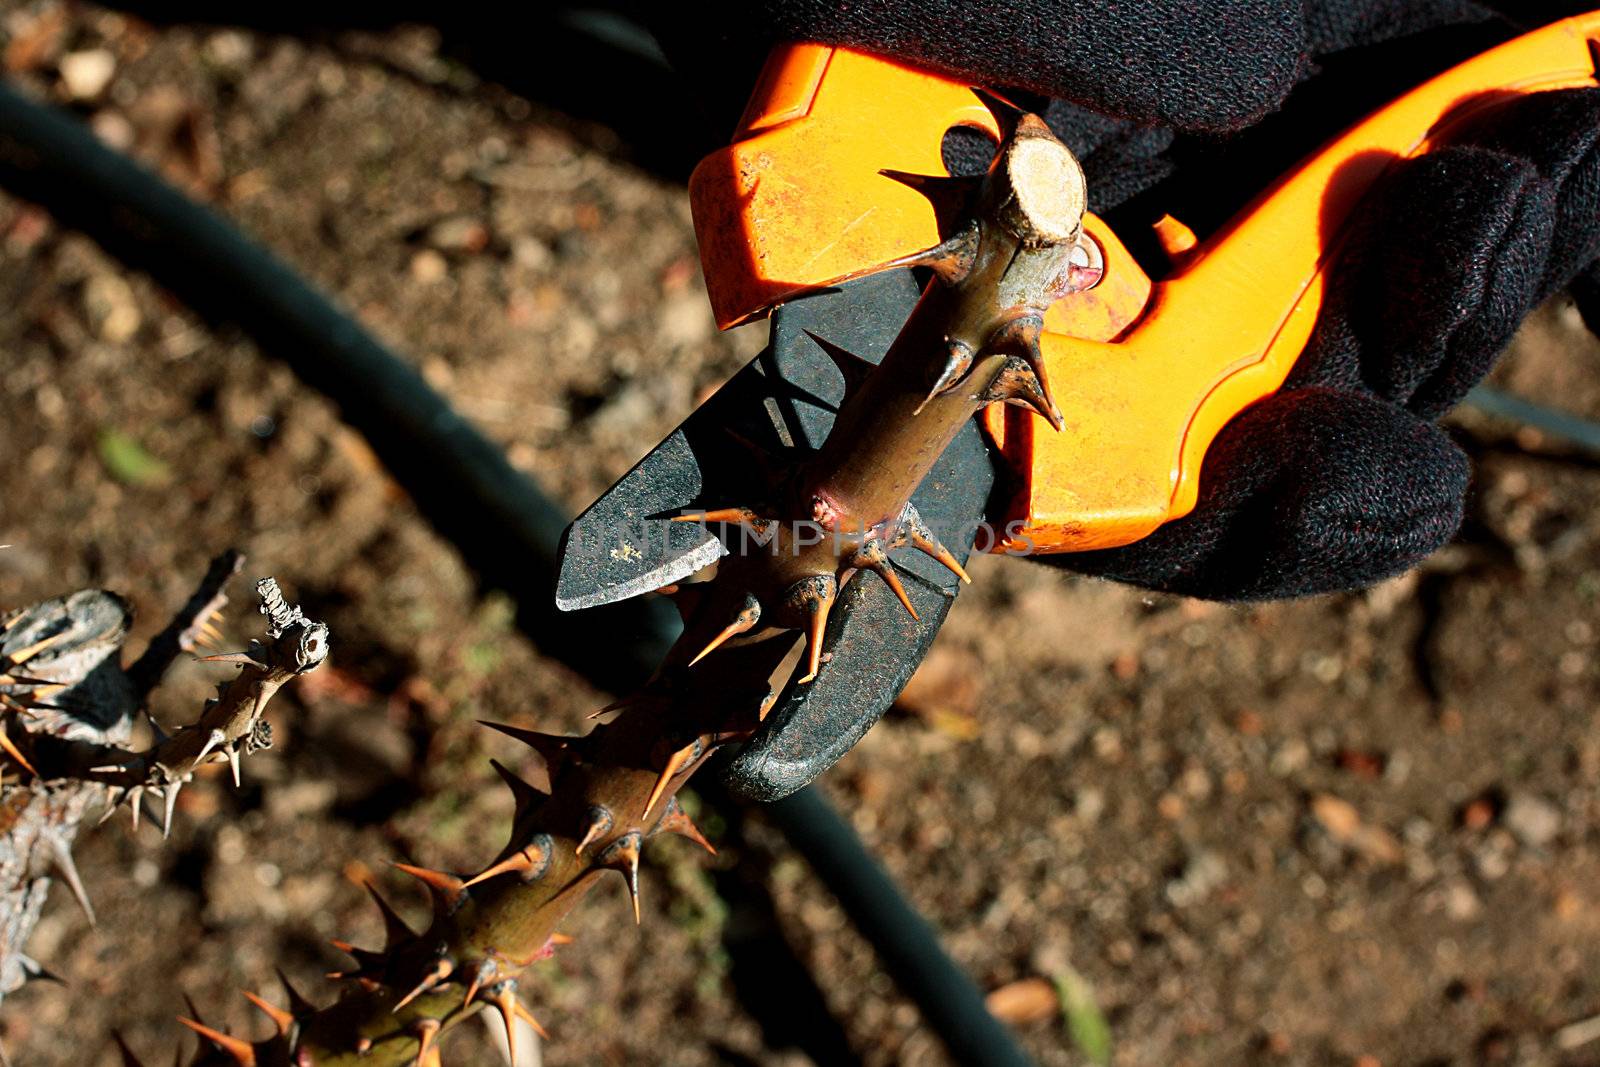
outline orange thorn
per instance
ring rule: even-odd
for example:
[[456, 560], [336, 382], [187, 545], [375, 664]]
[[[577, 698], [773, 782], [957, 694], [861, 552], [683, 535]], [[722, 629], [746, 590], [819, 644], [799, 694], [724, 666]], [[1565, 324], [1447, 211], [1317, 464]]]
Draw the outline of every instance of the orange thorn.
[[433, 891], [452, 904], [459, 898], [465, 888], [462, 880], [453, 875], [399, 862], [392, 862], [395, 868], [421, 881]]
[[563, 946], [572, 944], [576, 940], [574, 937], [557, 932], [552, 932], [550, 936], [551, 943], [558, 946]]
[[39, 773], [26, 758], [12, 741], [4, 727], [0, 725], [0, 748], [8, 755], [36, 777], [40, 777]]
[[454, 968], [449, 959], [438, 959], [433, 967], [412, 990], [398, 1001], [391, 1012], [398, 1012], [417, 997], [432, 990], [450, 976]]
[[463, 883], [463, 888], [467, 888], [503, 873], [527, 871], [543, 863], [548, 857], [544, 850], [529, 845]]
[[670, 521], [712, 523], [738, 523], [759, 521], [759, 517], [750, 509], [736, 507], [710, 510], [703, 512], [672, 517]]
[[908, 596], [898, 576], [893, 569], [893, 565], [886, 561], [877, 567], [872, 568], [885, 581], [914, 620], [919, 620], [919, 616]]
[[756, 625], [760, 617], [760, 603], [752, 596], [747, 595], [744, 605], [732, 621], [687, 664], [691, 667], [731, 638], [748, 631]]
[[5, 657], [11, 666], [19, 665], [41, 652], [60, 639], [67, 631], [63, 631], [52, 635]]
[[672, 753], [663, 767], [645, 806], [641, 819], [647, 819], [656, 804], [674, 777], [700, 753], [701, 747], [698, 741], [692, 741], [690, 744]]
[[609, 812], [605, 809], [597, 806], [590, 809], [588, 816], [589, 821], [583, 837], [579, 842], [575, 850], [575, 855], [580, 856], [587, 847], [595, 842], [606, 832], [610, 829], [613, 821]]
[[935, 559], [949, 569], [965, 584], [971, 584], [971, 578], [954, 556], [941, 544], [924, 533], [914, 529], [909, 532], [914, 547]]
[[34, 687], [47, 686], [58, 686], [62, 684], [49, 680], [14, 674], [7, 672], [0, 675], [0, 685], [17, 686], [30, 686]]
[[515, 994], [510, 983], [506, 983], [500, 986], [500, 992], [489, 1000], [500, 1012], [505, 1029], [510, 1063], [517, 1063], [516, 1048], [515, 1022], [516, 1016], [514, 1008], [516, 1003]]
[[812, 613], [808, 637], [808, 673], [798, 681], [803, 684], [813, 681], [819, 673], [822, 653], [822, 644], [829, 615], [834, 601], [833, 596], [817, 601]]
[[657, 828], [685, 838], [700, 845], [713, 856], [717, 854], [716, 849], [704, 836], [674, 798], [662, 816]]
[[436, 1057], [430, 1057], [433, 1043], [441, 1028], [440, 1021], [433, 1019], [423, 1019], [416, 1024], [415, 1030], [419, 1044], [415, 1067], [428, 1067], [430, 1061], [436, 1061]]
[[548, 1040], [549, 1036], [547, 1032], [533, 1015], [529, 1009], [522, 1005], [520, 1001], [513, 1000], [513, 1007], [517, 1016], [526, 1021], [535, 1032], [543, 1039]]
[[473, 971], [471, 979], [467, 986], [462, 1005], [471, 1005], [484, 981], [493, 976], [497, 968], [492, 958], [481, 961]]
[[253, 1004], [270, 1018], [276, 1027], [280, 1036], [287, 1035], [296, 1018], [289, 1011], [279, 1008], [260, 996], [245, 989], [242, 994]]
[[239, 1067], [255, 1067], [256, 1060], [254, 1047], [249, 1043], [185, 1017], [179, 1017], [178, 1021], [214, 1044], [233, 1057]]
[[637, 831], [631, 831], [614, 841], [598, 859], [599, 865], [616, 870], [623, 875], [631, 900], [636, 926], [642, 922], [641, 915], [638, 879], [641, 843], [641, 834]]

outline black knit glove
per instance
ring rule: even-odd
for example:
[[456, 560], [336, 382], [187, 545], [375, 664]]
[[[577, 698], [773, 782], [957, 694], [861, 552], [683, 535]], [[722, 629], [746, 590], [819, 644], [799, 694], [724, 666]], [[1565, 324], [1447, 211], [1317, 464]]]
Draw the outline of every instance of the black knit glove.
[[[1405, 570], [1448, 541], [1459, 525], [1468, 477], [1466, 457], [1434, 423], [1483, 377], [1529, 310], [1568, 284], [1581, 295], [1600, 290], [1600, 274], [1587, 274], [1600, 252], [1600, 89], [1542, 93], [1510, 104], [1468, 140], [1399, 167], [1339, 264], [1315, 337], [1283, 390], [1242, 413], [1218, 436], [1206, 458], [1196, 511], [1127, 548], [1044, 558], [1049, 563], [1154, 588], [1216, 599], [1269, 599], [1360, 587]], [[1092, 206], [1122, 234], [1141, 232], [1164, 210], [1202, 230], [1219, 222], [1324, 138], [1429, 76], [1532, 26], [1560, 14], [1559, 5], [1519, 4], [1517, 24], [1485, 5], [1457, 0], [1014, 0], [760, 0], [710, 15], [723, 32], [745, 35], [719, 46], [758, 55], [769, 40], [809, 39], [887, 53], [986, 83], [1022, 90], [1084, 163]]]

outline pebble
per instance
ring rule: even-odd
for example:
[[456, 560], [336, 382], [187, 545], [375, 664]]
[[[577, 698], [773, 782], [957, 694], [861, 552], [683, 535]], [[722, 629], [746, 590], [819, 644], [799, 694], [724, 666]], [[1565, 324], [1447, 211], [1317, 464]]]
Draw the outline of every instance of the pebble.
[[1560, 810], [1553, 804], [1536, 795], [1528, 793], [1515, 793], [1510, 798], [1502, 817], [1503, 823], [1522, 844], [1533, 847], [1547, 846], [1560, 832], [1562, 819]]
[[140, 327], [142, 319], [132, 287], [122, 278], [114, 273], [96, 274], [85, 285], [83, 300], [86, 314], [94, 324], [100, 338], [111, 343], [122, 343], [131, 339]]
[[1459, 921], [1471, 920], [1481, 912], [1481, 904], [1478, 897], [1470, 885], [1464, 880], [1453, 880], [1444, 889], [1444, 901], [1445, 909], [1450, 918]]
[[1183, 908], [1200, 902], [1225, 882], [1228, 872], [1226, 863], [1220, 854], [1206, 849], [1191, 856], [1185, 866], [1181, 877], [1168, 882], [1165, 891], [1168, 900], [1176, 907]]
[[467, 216], [455, 216], [439, 220], [428, 229], [427, 241], [432, 247], [438, 250], [473, 253], [480, 252], [490, 243], [489, 229], [480, 220]]
[[58, 67], [63, 86], [72, 100], [85, 101], [96, 99], [105, 91], [115, 74], [115, 58], [109, 51], [102, 49], [91, 49], [69, 53], [63, 56]]
[[409, 265], [410, 274], [415, 281], [425, 284], [433, 284], [443, 279], [448, 271], [448, 266], [443, 256], [431, 249], [425, 249], [417, 252], [412, 258]]

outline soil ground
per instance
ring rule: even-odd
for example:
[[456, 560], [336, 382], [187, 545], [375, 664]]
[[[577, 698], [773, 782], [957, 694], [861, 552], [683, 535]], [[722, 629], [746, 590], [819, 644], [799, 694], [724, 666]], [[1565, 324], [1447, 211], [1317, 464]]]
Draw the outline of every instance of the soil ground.
[[[1477, 464], [1465, 533], [1418, 572], [1362, 594], [1235, 609], [1154, 596], [1009, 560], [979, 559], [937, 648], [900, 707], [823, 784], [982, 987], [1005, 990], [1024, 1043], [1045, 1067], [1086, 1062], [1052, 993], [1056, 982], [1087, 989], [1111, 1028], [1115, 1064], [1599, 1064], [1600, 958], [1600, 468], [1528, 430], [1465, 413], [1452, 424]], [[63, 978], [9, 998], [0, 1025], [14, 1063], [47, 1067], [115, 1062], [110, 1031], [163, 1063], [187, 992], [211, 1021], [258, 1028], [237, 989], [268, 989], [280, 965], [309, 993], [330, 994], [320, 974], [344, 962], [327, 938], [378, 939], [362, 878], [407, 895], [387, 860], [472, 870], [500, 845], [509, 807], [486, 758], [515, 759], [513, 744], [474, 725], [485, 716], [573, 732], [610, 695], [588, 687], [518, 634], [506, 599], [483, 592], [327, 403], [237, 334], [214, 328], [33, 206], [0, 196], [0, 452], [0, 602], [10, 606], [91, 584], [127, 593], [140, 613], [134, 648], [179, 604], [213, 552], [236, 544], [334, 628], [334, 658], [275, 704], [276, 750], [251, 760], [241, 792], [215, 777], [185, 791], [172, 841], [118, 821], [84, 834], [79, 862], [101, 917], [92, 930], [62, 890], [46, 911], [32, 953]], [[46, 2], [0, 4], [0, 52], [11, 75], [204, 197], [350, 306], [570, 509], [585, 505], [762, 345], [761, 327], [718, 336], [705, 303], [683, 187], [633, 166], [606, 131], [569, 120], [447, 61], [427, 28], [298, 37], [243, 29], [147, 24], [113, 9]], [[941, 1065], [945, 1055], [824, 891], [769, 827], [707, 815], [724, 848], [712, 863], [675, 842], [656, 847], [643, 875], [644, 926], [635, 931], [622, 898], [601, 892], [573, 918], [577, 943], [543, 966], [528, 998], [555, 1036], [541, 1050], [548, 1064], [805, 1064], [795, 1030], [815, 1040], [831, 1023], [762, 1008], [763, 961], [739, 963], [751, 943], [794, 954], [816, 977], [852, 1057], [865, 1065]], [[1499, 375], [1507, 390], [1600, 419], [1600, 350], [1560, 301], [1538, 314]], [[175, 670], [154, 711], [173, 724], [191, 716], [218, 672], [190, 662]], [[447, 1063], [496, 1063], [476, 1027], [448, 1046]], [[241, 642], [256, 626], [242, 587], [226, 629]]]

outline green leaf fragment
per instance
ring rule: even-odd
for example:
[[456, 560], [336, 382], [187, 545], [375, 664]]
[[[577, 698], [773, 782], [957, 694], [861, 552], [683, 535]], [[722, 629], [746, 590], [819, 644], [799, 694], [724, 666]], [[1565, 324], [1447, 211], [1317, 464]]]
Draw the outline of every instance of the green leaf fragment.
[[127, 485], [146, 486], [165, 482], [170, 476], [170, 468], [165, 462], [150, 453], [133, 437], [113, 429], [101, 430], [97, 443], [99, 458], [109, 474], [117, 481]]
[[1069, 969], [1054, 979], [1066, 1027], [1073, 1042], [1094, 1064], [1105, 1067], [1110, 1064], [1112, 1051], [1112, 1037], [1111, 1030], [1095, 1000], [1093, 990], [1089, 983], [1074, 970]]

